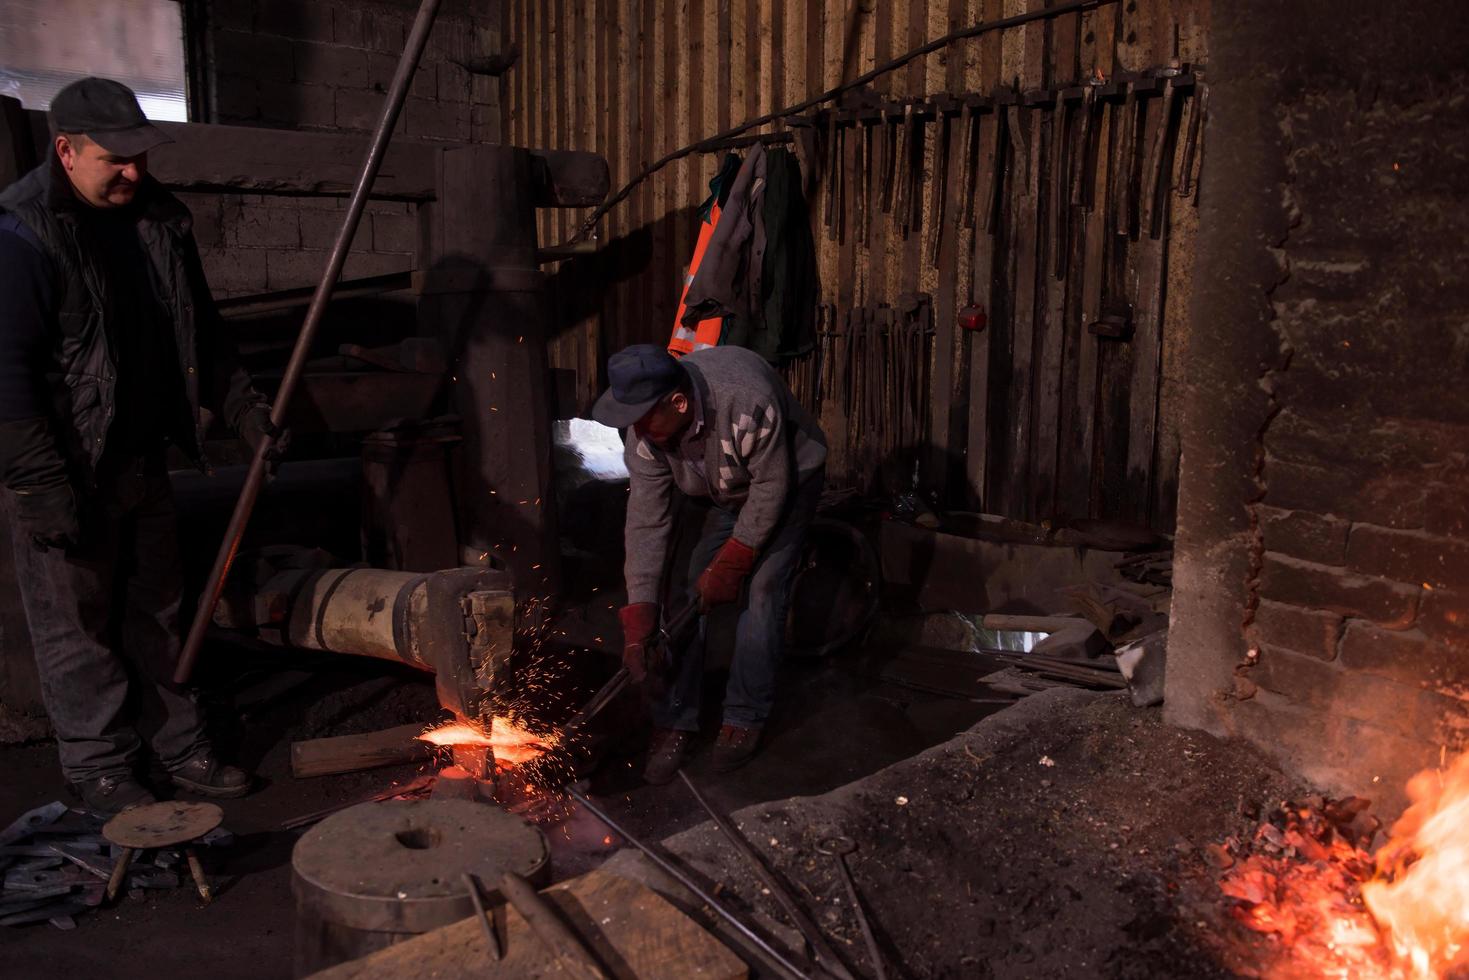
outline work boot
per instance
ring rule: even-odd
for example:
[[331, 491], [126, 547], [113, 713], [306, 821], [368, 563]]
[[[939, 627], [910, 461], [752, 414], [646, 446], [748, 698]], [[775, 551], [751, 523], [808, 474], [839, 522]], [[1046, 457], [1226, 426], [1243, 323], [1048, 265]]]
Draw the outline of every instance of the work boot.
[[222, 762], [216, 757], [206, 752], [195, 757], [170, 771], [170, 778], [175, 785], [201, 796], [216, 798], [236, 798], [245, 796], [251, 791], [252, 776], [242, 769]]
[[756, 753], [762, 729], [746, 727], [727, 723], [722, 726], [713, 750], [711, 765], [714, 771], [723, 773], [732, 771], [741, 767], [750, 761]]
[[677, 773], [686, 757], [688, 744], [692, 733], [678, 730], [657, 728], [653, 731], [649, 742], [648, 755], [643, 774], [644, 781], [653, 785], [662, 785], [671, 781]]
[[71, 788], [80, 798], [85, 808], [99, 814], [114, 815], [135, 807], [155, 803], [157, 798], [130, 774], [117, 775], [107, 775], [91, 779], [72, 782]]

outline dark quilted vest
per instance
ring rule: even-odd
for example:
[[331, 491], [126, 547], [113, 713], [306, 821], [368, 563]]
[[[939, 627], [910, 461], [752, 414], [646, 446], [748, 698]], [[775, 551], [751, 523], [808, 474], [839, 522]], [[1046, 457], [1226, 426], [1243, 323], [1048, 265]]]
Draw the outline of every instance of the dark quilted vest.
[[[84, 232], [69, 187], [62, 193], [51, 182], [67, 180], [48, 160], [0, 194], [0, 209], [20, 219], [35, 234], [51, 264], [57, 320], [47, 378], [52, 391], [53, 421], [58, 425], [70, 459], [90, 472], [101, 457], [116, 406], [116, 368], [105, 321], [105, 276], [80, 239]], [[186, 207], [149, 177], [140, 191], [146, 206], [138, 225], [140, 240], [166, 292], [160, 299], [171, 312], [179, 358], [192, 419], [176, 427], [184, 431], [168, 433], [191, 458], [199, 459], [199, 386], [195, 315], [197, 296], [189, 270], [191, 217]]]

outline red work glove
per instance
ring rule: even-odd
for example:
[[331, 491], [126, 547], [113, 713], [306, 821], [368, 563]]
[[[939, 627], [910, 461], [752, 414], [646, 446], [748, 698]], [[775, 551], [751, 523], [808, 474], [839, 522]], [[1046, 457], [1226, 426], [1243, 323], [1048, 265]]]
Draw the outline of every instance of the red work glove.
[[750, 573], [756, 560], [756, 551], [730, 536], [698, 579], [696, 589], [700, 597], [701, 610], [706, 612], [713, 607], [734, 602], [738, 599], [742, 585]]
[[658, 607], [656, 603], [645, 602], [628, 605], [619, 610], [624, 637], [622, 662], [634, 682], [643, 683], [648, 673], [649, 642], [656, 632], [658, 623]]

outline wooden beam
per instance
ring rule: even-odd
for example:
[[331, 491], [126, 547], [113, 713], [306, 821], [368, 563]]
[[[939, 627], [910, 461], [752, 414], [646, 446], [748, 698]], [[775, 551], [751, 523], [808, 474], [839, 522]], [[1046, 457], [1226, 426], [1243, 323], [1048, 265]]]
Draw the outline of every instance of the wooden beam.
[[[369, 136], [185, 123], [156, 123], [175, 141], [149, 152], [150, 173], [170, 189], [228, 189], [261, 193], [349, 195], [358, 176]], [[395, 138], [389, 146], [372, 190], [372, 197], [418, 201], [434, 199], [437, 156], [444, 146]]]
[[421, 724], [409, 724], [375, 732], [293, 742], [291, 748], [292, 773], [296, 779], [358, 771], [385, 766], [418, 762], [429, 758], [433, 752], [430, 744], [417, 738], [427, 726]]

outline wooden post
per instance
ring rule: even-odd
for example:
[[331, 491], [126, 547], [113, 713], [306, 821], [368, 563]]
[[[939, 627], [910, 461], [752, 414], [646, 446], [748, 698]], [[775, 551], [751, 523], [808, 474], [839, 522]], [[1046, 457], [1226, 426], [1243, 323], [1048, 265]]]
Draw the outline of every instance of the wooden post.
[[546, 350], [547, 307], [543, 275], [536, 263], [536, 217], [530, 189], [530, 152], [520, 148], [474, 145], [443, 152], [437, 203], [425, 209], [420, 332], [441, 337], [452, 358], [453, 406], [463, 418], [465, 443], [465, 483], [462, 503], [461, 560], [467, 564], [487, 564], [492, 557], [513, 573], [517, 596], [553, 595], [559, 583], [559, 556], [551, 478], [550, 386]]

